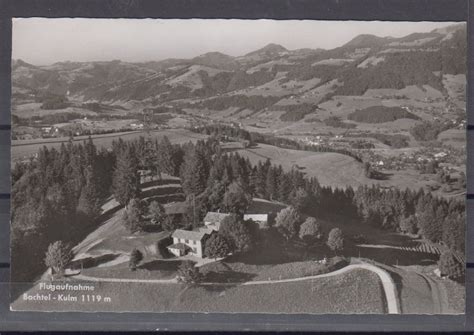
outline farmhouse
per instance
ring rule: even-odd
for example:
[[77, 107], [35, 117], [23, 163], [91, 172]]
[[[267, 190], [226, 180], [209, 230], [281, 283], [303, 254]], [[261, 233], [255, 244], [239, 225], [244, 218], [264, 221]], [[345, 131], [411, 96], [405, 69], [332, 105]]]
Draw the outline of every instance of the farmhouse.
[[267, 228], [268, 226], [268, 214], [244, 214], [244, 221], [251, 220], [258, 224], [259, 228], [262, 229]]
[[180, 229], [176, 229], [172, 235], [173, 240], [173, 244], [167, 247], [170, 252], [176, 256], [183, 256], [187, 254], [190, 254], [198, 257], [203, 258], [204, 246], [205, 242], [210, 236], [214, 231], [211, 229], [201, 229], [193, 231], [189, 231]]
[[217, 231], [219, 230], [220, 225], [224, 219], [230, 216], [232, 214], [227, 213], [213, 212], [208, 212], [204, 218], [204, 223], [207, 228]]

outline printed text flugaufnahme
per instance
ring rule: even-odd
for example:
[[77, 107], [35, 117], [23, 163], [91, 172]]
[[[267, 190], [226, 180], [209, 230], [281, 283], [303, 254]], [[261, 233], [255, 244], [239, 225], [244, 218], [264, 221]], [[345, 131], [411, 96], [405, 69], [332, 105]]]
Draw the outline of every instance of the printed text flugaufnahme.
[[41, 282], [39, 286], [40, 291], [41, 290], [45, 290], [54, 292], [55, 291], [94, 291], [95, 289], [96, 288], [92, 285], [72, 284], [67, 283], [61, 284], [53, 284]]

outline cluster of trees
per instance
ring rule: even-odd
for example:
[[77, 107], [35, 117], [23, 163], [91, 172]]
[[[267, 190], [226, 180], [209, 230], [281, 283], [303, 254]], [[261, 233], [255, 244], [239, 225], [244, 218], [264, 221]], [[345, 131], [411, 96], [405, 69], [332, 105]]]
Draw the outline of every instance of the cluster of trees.
[[281, 99], [281, 97], [270, 96], [250, 95], [238, 95], [222, 96], [201, 101], [200, 103], [196, 104], [189, 105], [188, 107], [206, 108], [219, 111], [227, 109], [230, 107], [237, 107], [241, 109], [247, 109], [255, 111], [259, 111], [263, 109], [271, 106]]
[[319, 109], [317, 105], [306, 103], [301, 104], [285, 105], [276, 105], [271, 108], [278, 111], [285, 111], [285, 113], [280, 116], [280, 121], [295, 122], [301, 120], [308, 114], [312, 113]]
[[465, 266], [456, 256], [452, 251], [444, 251], [441, 255], [438, 263], [440, 274], [454, 280], [460, 280], [464, 275], [465, 270]]
[[362, 163], [362, 158], [354, 151], [342, 148], [336, 148], [328, 146], [318, 145], [319, 146], [305, 144], [288, 138], [277, 137], [271, 134], [266, 134], [255, 132], [251, 132], [238, 128], [226, 125], [210, 125], [190, 129], [191, 131], [208, 134], [217, 134], [231, 136], [237, 136], [242, 139], [248, 140], [249, 138], [251, 143], [261, 143], [289, 149], [317, 152], [334, 152], [349, 156]]
[[[290, 206], [278, 212], [275, 222], [275, 227], [282, 236], [288, 241], [298, 236], [308, 247], [310, 247], [316, 244], [321, 244], [324, 240], [325, 235], [321, 224], [314, 217], [308, 216], [302, 223], [302, 214], [297, 208]], [[328, 235], [326, 243], [329, 248], [336, 252], [344, 249], [344, 236], [342, 230], [338, 228], [333, 228]]]
[[242, 215], [250, 204], [252, 197], [257, 197], [290, 203], [299, 208], [305, 208], [312, 198], [319, 186], [316, 179], [305, 180], [304, 175], [296, 170], [285, 172], [281, 166], [272, 165], [270, 161], [260, 162], [256, 165], [252, 165], [248, 158], [241, 157], [238, 153], [224, 154], [220, 153], [220, 147], [215, 145], [213, 140], [205, 142], [198, 142], [195, 146], [185, 153], [183, 163], [181, 167], [181, 178], [184, 191], [187, 196], [191, 213], [187, 216], [198, 215], [194, 222], [198, 222], [207, 212], [221, 210]]
[[443, 131], [449, 128], [449, 125], [439, 122], [433, 122], [425, 121], [422, 123], [416, 125], [410, 129], [410, 134], [418, 141], [432, 141], [436, 140], [438, 135]]
[[237, 138], [243, 140], [251, 141], [251, 134], [247, 131], [239, 127], [233, 127], [224, 125], [216, 124], [212, 124], [204, 126], [193, 128], [193, 131], [196, 132], [212, 136], [218, 139], [225, 138]]
[[404, 135], [398, 134], [392, 134], [374, 133], [366, 132], [364, 133], [352, 133], [347, 135], [347, 136], [354, 137], [362, 137], [373, 138], [381, 142], [394, 148], [403, 148], [408, 146], [409, 142], [409, 137]]
[[29, 118], [25, 118], [16, 116], [16, 121], [21, 125], [31, 125], [35, 121], [40, 121], [45, 124], [65, 123], [75, 119], [80, 119], [89, 116], [85, 114], [74, 112], [59, 112], [54, 114], [49, 114], [41, 116], [33, 116]]
[[335, 116], [331, 116], [323, 121], [325, 125], [330, 126], [336, 128], [340, 128], [351, 129], [356, 128], [356, 125], [351, 123], [349, 123], [342, 121], [340, 117]]
[[371, 149], [375, 148], [375, 145], [372, 143], [368, 141], [364, 140], [357, 140], [355, 141], [351, 141], [350, 144], [352, 148], [357, 149]]
[[132, 231], [143, 229], [143, 214], [142, 205], [138, 199], [140, 195], [140, 181], [139, 170], [146, 169], [154, 171], [156, 175], [163, 173], [178, 175], [184, 153], [180, 146], [173, 146], [166, 137], [159, 141], [146, 141], [142, 138], [132, 142], [117, 141], [113, 143], [112, 150], [97, 150], [91, 139], [84, 142], [75, 144], [71, 141], [57, 149], [44, 147], [39, 149], [37, 158], [25, 163], [19, 163], [12, 169], [12, 264], [12, 277], [19, 281], [30, 280], [44, 265], [37, 261], [38, 255], [44, 255], [49, 245], [55, 241], [79, 242], [86, 232], [94, 228], [96, 219], [101, 213], [101, 206], [112, 193], [121, 205], [127, 205], [133, 200], [125, 214], [129, 217], [125, 220]]
[[429, 160], [431, 161], [426, 161], [418, 162], [415, 166], [421, 173], [426, 174], [436, 174], [439, 168], [439, 164], [437, 160]]
[[376, 186], [361, 186], [354, 192], [353, 203], [357, 210], [358, 216], [369, 223], [384, 228], [419, 235], [433, 242], [446, 244], [454, 252], [464, 253], [465, 241], [464, 237], [466, 216], [464, 202], [453, 198], [447, 199], [434, 197], [431, 193], [425, 193], [422, 189], [415, 191], [407, 189], [403, 191], [393, 188], [386, 190]]
[[252, 220], [242, 221], [241, 215], [233, 214], [223, 220], [217, 233], [210, 236], [210, 237], [205, 243], [204, 253], [206, 257], [213, 258], [223, 257], [231, 253], [244, 253], [250, 251], [256, 244], [259, 238], [258, 227]]
[[243, 70], [239, 70], [232, 72], [221, 72], [210, 77], [208, 73], [204, 71], [199, 71], [198, 74], [200, 75], [203, 85], [203, 87], [194, 91], [194, 94], [198, 96], [209, 96], [221, 93], [258, 86], [262, 85], [274, 79], [277, 72], [273, 70], [269, 71], [263, 68], [259, 70], [249, 73]]
[[409, 112], [402, 108], [398, 107], [375, 106], [371, 106], [364, 109], [357, 110], [353, 112], [348, 115], [348, 119], [359, 122], [372, 123], [381, 123], [394, 121], [398, 119], [405, 118], [416, 120], [419, 120], [420, 118], [414, 114]]
[[61, 241], [56, 241], [48, 246], [48, 248], [46, 252], [44, 261], [45, 265], [53, 271], [52, 275], [60, 277], [64, 274], [66, 267], [73, 257], [70, 246], [67, 245]]
[[37, 261], [39, 255], [44, 255], [49, 244], [58, 240], [64, 240], [72, 243], [83, 236], [83, 232], [93, 227], [94, 219], [101, 213], [101, 205], [108, 195], [112, 180], [110, 172], [114, 166], [114, 154], [104, 150], [97, 150], [93, 142], [89, 140], [82, 143], [74, 144], [70, 142], [62, 145], [59, 149], [42, 147], [38, 152], [37, 158], [27, 163], [19, 163], [12, 169], [12, 194], [11, 198], [12, 216], [12, 276], [19, 281], [29, 279], [42, 268], [42, 263]]
[[44, 96], [37, 96], [36, 101], [41, 103], [43, 104], [39, 107], [42, 109], [54, 110], [59, 109], [63, 109], [69, 107], [70, 103], [67, 98], [66, 96], [56, 95], [46, 95]]

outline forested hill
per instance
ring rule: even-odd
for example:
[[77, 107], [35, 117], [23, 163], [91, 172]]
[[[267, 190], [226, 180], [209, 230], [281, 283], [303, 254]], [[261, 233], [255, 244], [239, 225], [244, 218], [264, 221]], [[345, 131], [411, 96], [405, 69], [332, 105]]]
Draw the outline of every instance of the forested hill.
[[[163, 228], [171, 231], [177, 228], [191, 228], [202, 219], [207, 212], [221, 210], [242, 215], [248, 207], [253, 196], [290, 204], [301, 213], [323, 218], [339, 213], [346, 216], [343, 220], [364, 222], [391, 231], [401, 231], [416, 233], [433, 242], [441, 242], [455, 252], [464, 253], [465, 202], [454, 199], [437, 198], [422, 190], [416, 191], [395, 189], [385, 190], [378, 186], [340, 189], [320, 186], [316, 178], [305, 178], [303, 173], [297, 170], [285, 172], [281, 166], [274, 165], [269, 160], [255, 164], [236, 153], [230, 154], [223, 153], [215, 136], [195, 144], [172, 145], [165, 136], [161, 141], [148, 141], [142, 137], [137, 140], [113, 142], [112, 150], [98, 150], [91, 140], [77, 144], [69, 143], [58, 150], [45, 147], [38, 152], [38, 159], [17, 165], [12, 172], [12, 278], [15, 282], [30, 281], [45, 270], [42, 260], [48, 245], [58, 240], [75, 245], [100, 224], [101, 206], [111, 195], [122, 205], [143, 201], [140, 186], [140, 171], [149, 171], [157, 177], [162, 173], [180, 177], [187, 200], [183, 219], [168, 224]], [[299, 230], [294, 227], [293, 234]]]
[[[360, 35], [342, 46], [331, 50], [311, 49], [288, 50], [283, 46], [271, 44], [242, 56], [234, 57], [217, 52], [208, 53], [192, 59], [171, 59], [141, 63], [128, 63], [117, 60], [106, 62], [61, 62], [46, 66], [36, 66], [20, 60], [13, 61], [12, 70], [13, 98], [33, 101], [47, 95], [57, 95], [85, 101], [114, 102], [124, 102], [132, 100], [144, 101], [153, 105], [186, 98], [208, 98], [223, 94], [236, 94], [259, 87], [265, 88], [267, 83], [275, 83], [280, 90], [285, 83], [291, 82], [295, 85], [301, 85], [310, 80], [316, 80], [313, 88], [322, 87], [330, 82], [328, 95], [360, 95], [370, 88], [393, 88], [398, 89], [411, 85], [428, 85], [443, 92], [443, 75], [466, 74], [466, 24], [459, 24], [427, 33], [416, 33], [400, 38], [380, 37], [369, 35]], [[265, 95], [273, 95], [269, 88]]]

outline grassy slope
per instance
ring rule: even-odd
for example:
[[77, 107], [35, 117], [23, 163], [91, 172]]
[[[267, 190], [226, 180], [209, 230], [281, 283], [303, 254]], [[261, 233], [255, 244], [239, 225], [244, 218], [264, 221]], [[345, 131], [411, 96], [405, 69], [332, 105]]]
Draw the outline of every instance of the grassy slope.
[[[378, 277], [370, 271], [362, 270], [355, 270], [348, 273], [335, 277], [295, 283], [273, 284], [250, 286], [199, 286], [189, 287], [179, 284], [109, 283], [94, 283], [95, 287], [94, 294], [111, 297], [112, 303], [71, 303], [54, 301], [50, 302], [31, 302], [27, 303], [20, 298], [12, 305], [15, 310], [31, 309], [36, 310], [56, 310], [67, 311], [71, 310], [92, 311], [154, 311], [158, 312], [175, 311], [223, 312], [298, 313], [383, 313], [386, 309]], [[32, 289], [29, 293], [36, 293], [36, 289]]]
[[298, 167], [309, 177], [317, 177], [321, 184], [342, 187], [349, 185], [357, 185], [365, 183], [369, 180], [364, 176], [362, 165], [349, 156], [335, 153], [320, 153], [280, 148], [274, 146], [262, 144], [258, 144], [257, 148], [253, 148], [239, 151], [242, 156], [248, 157], [254, 165], [259, 161], [264, 162], [268, 157], [274, 164], [281, 165], [286, 170], [290, 170], [294, 167]]
[[466, 305], [466, 290], [465, 286], [459, 283], [449, 280], [443, 280], [441, 283], [446, 291], [448, 299], [447, 304], [454, 312], [459, 313], [465, 313]]

